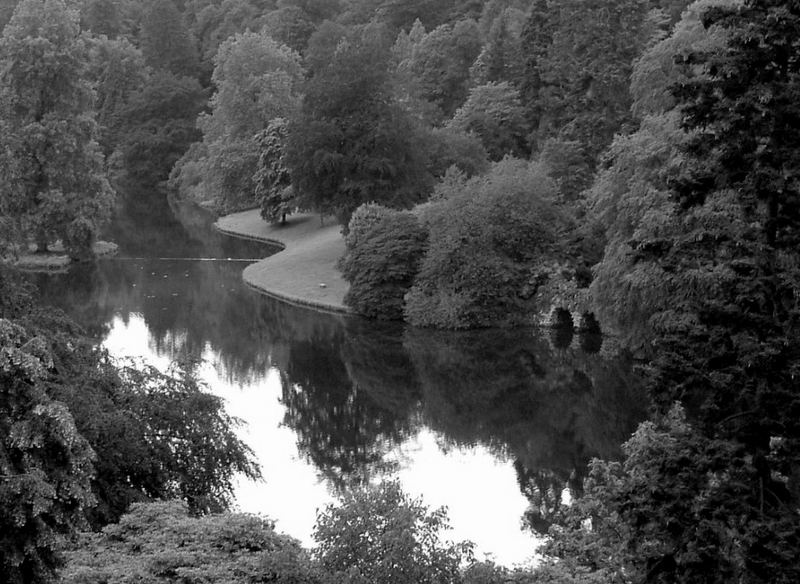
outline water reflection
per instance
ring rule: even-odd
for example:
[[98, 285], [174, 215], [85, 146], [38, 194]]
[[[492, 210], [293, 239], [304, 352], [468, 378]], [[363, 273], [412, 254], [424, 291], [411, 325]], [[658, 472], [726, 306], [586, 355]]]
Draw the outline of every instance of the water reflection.
[[591, 456], [614, 457], [645, 411], [629, 361], [600, 357], [597, 336], [495, 330], [455, 333], [411, 329], [395, 323], [378, 323], [309, 311], [264, 298], [240, 284], [241, 263], [155, 259], [167, 257], [251, 257], [270, 253], [263, 246], [222, 237], [209, 231], [209, 217], [198, 210], [174, 206], [149, 224], [153, 205], [137, 201], [133, 210], [116, 220], [113, 233], [122, 250], [121, 258], [76, 267], [68, 273], [35, 277], [45, 301], [62, 308], [101, 341], [114, 320], [142, 319], [148, 331], [149, 350], [158, 356], [193, 360], [211, 354], [221, 379], [243, 387], [256, 385], [278, 372], [284, 425], [294, 432], [298, 450], [336, 490], [402, 470], [405, 461], [396, 453], [422, 432], [434, 432], [440, 448], [454, 450], [479, 446], [513, 468], [519, 490], [530, 502], [527, 520], [536, 529], [543, 530], [565, 484], [577, 488]]

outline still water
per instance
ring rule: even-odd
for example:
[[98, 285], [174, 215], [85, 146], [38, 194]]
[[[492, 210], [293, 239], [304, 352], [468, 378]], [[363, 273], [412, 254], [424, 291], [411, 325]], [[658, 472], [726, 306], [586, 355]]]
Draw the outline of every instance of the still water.
[[572, 336], [571, 332], [499, 331], [444, 333], [315, 312], [267, 299], [243, 286], [240, 275], [247, 259], [263, 257], [276, 251], [263, 245], [222, 236], [211, 230], [211, 217], [197, 208], [165, 203], [163, 197], [142, 193], [130, 199], [110, 229], [109, 238], [121, 245], [119, 257], [73, 268], [65, 274], [35, 276], [45, 302], [63, 308], [116, 357], [134, 356], [164, 368], [175, 359], [199, 361], [198, 370], [211, 391], [225, 398], [229, 412], [244, 421], [239, 433], [256, 453], [265, 476], [262, 482], [240, 481], [235, 498], [239, 510], [264, 514], [275, 520], [279, 530], [295, 536], [309, 547], [316, 511], [332, 501], [337, 491], [360, 482], [393, 478], [431, 507], [447, 505], [452, 529], [449, 538], [476, 542], [476, 555], [508, 566], [528, 563], [534, 555], [539, 532], [548, 528], [542, 512], [554, 506], [565, 485], [578, 486], [591, 457], [614, 457], [643, 414], [644, 403], [629, 361], [602, 356], [600, 338]]

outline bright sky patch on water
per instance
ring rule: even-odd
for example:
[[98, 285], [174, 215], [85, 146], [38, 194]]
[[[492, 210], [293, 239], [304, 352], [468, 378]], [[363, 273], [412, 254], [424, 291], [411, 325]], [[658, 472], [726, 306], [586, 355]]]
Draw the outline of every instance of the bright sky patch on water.
[[[431, 507], [447, 506], [452, 529], [446, 536], [455, 541], [470, 540], [476, 543], [476, 559], [488, 558], [507, 566], [531, 564], [537, 541], [520, 527], [520, 519], [528, 504], [518, 488], [511, 461], [498, 460], [496, 456], [480, 446], [470, 448], [440, 447], [440, 437], [425, 427], [389, 453], [390, 458], [401, 463], [395, 475], [409, 494], [422, 497], [425, 504]], [[245, 422], [238, 434], [253, 450], [262, 468], [264, 480], [260, 482], [240, 481], [236, 493], [237, 510], [261, 514], [274, 520], [279, 531], [293, 535], [309, 548], [314, 544], [311, 535], [317, 511], [334, 500], [327, 485], [310, 462], [298, 451], [294, 432], [282, 424], [285, 408], [280, 402], [281, 384], [275, 368], [254, 383], [242, 386], [230, 383], [216, 367], [216, 357], [208, 348], [199, 372], [202, 379], [214, 393], [226, 399], [227, 412]], [[127, 322], [116, 316], [109, 325], [110, 331], [103, 344], [114, 356], [139, 358], [164, 370], [169, 364], [169, 358], [156, 354], [144, 318], [133, 313]]]

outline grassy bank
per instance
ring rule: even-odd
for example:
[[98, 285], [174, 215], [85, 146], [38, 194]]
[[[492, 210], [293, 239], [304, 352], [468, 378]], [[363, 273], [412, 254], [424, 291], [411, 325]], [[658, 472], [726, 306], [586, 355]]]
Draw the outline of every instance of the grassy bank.
[[344, 241], [340, 233], [340, 226], [329, 219], [321, 226], [319, 216], [315, 214], [300, 214], [289, 216], [286, 225], [270, 225], [262, 220], [257, 209], [233, 214], [220, 218], [215, 225], [218, 230], [229, 235], [254, 239], [280, 245], [284, 250], [248, 266], [242, 274], [247, 284], [267, 295], [290, 303], [328, 311], [350, 313], [343, 301], [348, 285], [336, 268], [336, 262], [344, 252]]

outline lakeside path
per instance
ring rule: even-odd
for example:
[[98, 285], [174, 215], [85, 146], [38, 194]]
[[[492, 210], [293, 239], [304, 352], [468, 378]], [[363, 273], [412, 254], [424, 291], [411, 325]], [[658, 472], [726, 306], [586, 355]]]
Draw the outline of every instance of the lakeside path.
[[348, 285], [336, 267], [337, 260], [344, 254], [345, 246], [339, 225], [329, 219], [324, 226], [320, 226], [319, 216], [315, 214], [297, 214], [288, 216], [285, 226], [271, 225], [263, 221], [257, 209], [232, 214], [220, 218], [214, 225], [217, 230], [228, 235], [253, 239], [276, 245], [284, 249], [247, 267], [243, 272], [243, 280], [250, 286], [267, 295], [292, 304], [338, 313], [351, 313], [343, 301]]

